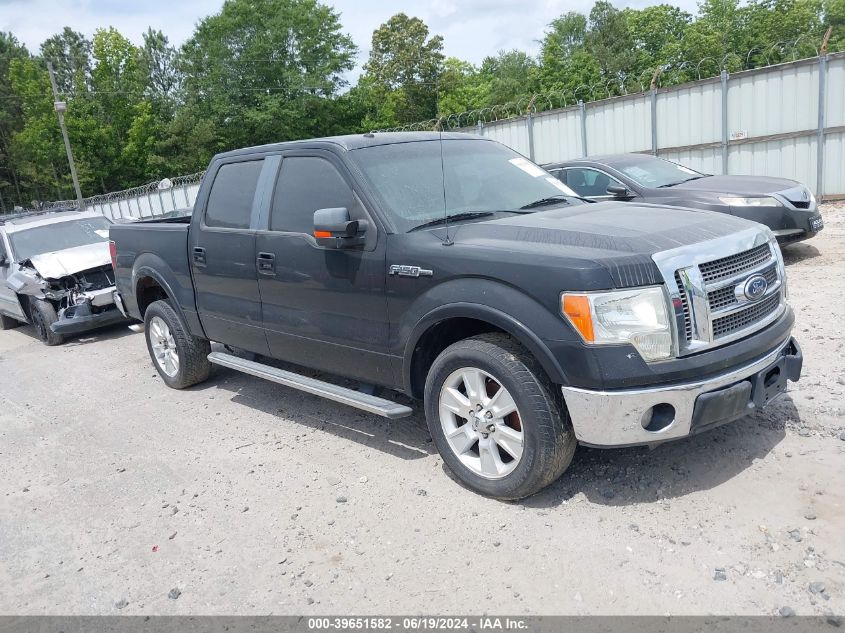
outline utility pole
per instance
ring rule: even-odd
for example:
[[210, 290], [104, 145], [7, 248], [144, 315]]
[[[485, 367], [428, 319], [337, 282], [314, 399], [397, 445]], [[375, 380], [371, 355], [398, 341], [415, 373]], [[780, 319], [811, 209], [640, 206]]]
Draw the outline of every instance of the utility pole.
[[77, 175], [74, 161], [64, 119], [64, 113], [67, 108], [66, 102], [59, 99], [59, 96], [52, 63], [48, 61], [47, 66], [51, 83], [54, 101], [54, 108], [57, 114], [63, 138], [68, 160], [78, 205], [81, 211], [83, 205], [83, 201]]

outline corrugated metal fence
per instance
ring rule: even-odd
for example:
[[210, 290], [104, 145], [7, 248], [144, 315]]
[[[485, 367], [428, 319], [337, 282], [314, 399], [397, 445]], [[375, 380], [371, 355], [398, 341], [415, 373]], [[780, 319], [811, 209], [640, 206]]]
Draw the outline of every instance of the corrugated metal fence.
[[470, 130], [506, 144], [540, 164], [593, 155], [628, 152], [650, 152], [707, 173], [767, 175], [791, 178], [809, 185], [818, 196], [841, 197], [845, 195], [845, 52], [766, 67], [626, 96], [616, 97], [478, 125]]

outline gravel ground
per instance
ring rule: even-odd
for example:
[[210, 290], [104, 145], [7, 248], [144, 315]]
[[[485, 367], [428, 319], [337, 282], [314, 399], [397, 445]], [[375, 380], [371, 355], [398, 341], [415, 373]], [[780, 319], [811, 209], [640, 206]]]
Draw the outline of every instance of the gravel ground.
[[368, 614], [437, 613], [576, 614], [774, 614], [786, 606], [799, 614], [845, 613], [845, 362], [842, 312], [845, 296], [845, 204], [825, 207], [827, 229], [811, 242], [786, 248], [791, 299], [797, 314], [796, 332], [805, 354], [804, 378], [769, 411], [700, 436], [650, 449], [579, 450], [569, 471], [547, 490], [521, 503], [502, 503], [478, 497], [455, 484], [436, 455], [421, 415], [394, 423], [218, 367], [208, 383], [182, 393], [166, 389], [152, 369], [141, 334], [119, 327], [51, 349], [39, 344], [27, 326], [0, 335], [0, 614]]

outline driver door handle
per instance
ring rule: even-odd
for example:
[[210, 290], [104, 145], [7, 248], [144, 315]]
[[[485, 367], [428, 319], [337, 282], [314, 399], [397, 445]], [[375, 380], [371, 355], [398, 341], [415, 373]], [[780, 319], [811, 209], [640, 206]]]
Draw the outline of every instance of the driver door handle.
[[258, 252], [256, 261], [258, 274], [273, 276], [271, 275], [275, 275], [275, 254], [266, 252]]

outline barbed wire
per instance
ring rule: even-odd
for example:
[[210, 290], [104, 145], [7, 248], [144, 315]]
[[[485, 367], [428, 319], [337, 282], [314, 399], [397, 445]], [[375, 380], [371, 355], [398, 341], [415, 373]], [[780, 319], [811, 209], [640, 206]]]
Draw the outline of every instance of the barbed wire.
[[[173, 189], [199, 183], [206, 171], [201, 171], [192, 174], [162, 179], [124, 190], [83, 198], [81, 208], [88, 208], [100, 205], [105, 205], [130, 199], [157, 192], [162, 195], [167, 195]], [[80, 207], [76, 199], [40, 203], [39, 208], [46, 210], [59, 208]]]
[[[643, 70], [637, 74], [625, 73], [612, 77], [598, 77], [595, 82], [574, 87], [535, 93], [523, 96], [509, 102], [440, 116], [430, 119], [373, 131], [380, 132], [421, 131], [459, 129], [539, 112], [576, 106], [579, 102], [586, 103], [614, 97], [644, 95], [651, 90], [717, 77], [724, 71], [731, 73], [761, 69], [820, 56], [820, 49], [811, 43], [813, 38], [820, 39], [817, 34], [805, 33], [793, 40], [762, 46], [753, 47], [744, 54], [730, 52], [721, 57], [706, 56], [697, 61], [678, 61]], [[822, 51], [826, 42], [822, 42]]]

